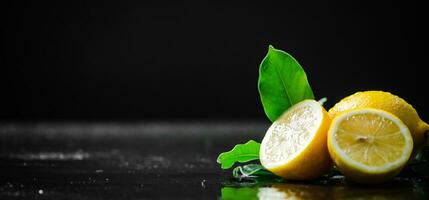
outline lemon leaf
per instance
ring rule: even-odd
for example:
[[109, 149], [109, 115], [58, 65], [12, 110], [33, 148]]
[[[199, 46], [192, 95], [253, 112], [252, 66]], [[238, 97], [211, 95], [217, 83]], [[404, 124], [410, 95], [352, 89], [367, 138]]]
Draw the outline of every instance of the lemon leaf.
[[235, 167], [233, 171], [233, 175], [234, 177], [239, 179], [244, 178], [250, 178], [264, 176], [276, 176], [276, 175], [266, 169], [261, 165], [257, 164], [247, 164], [247, 165]]
[[233, 149], [227, 152], [222, 153], [218, 156], [217, 161], [221, 166], [222, 169], [226, 169], [230, 168], [237, 162], [243, 163], [246, 162], [259, 159], [259, 155], [260, 143], [256, 142], [252, 140], [249, 140], [248, 142], [244, 144], [240, 144], [236, 145]]
[[283, 51], [275, 49], [274, 47], [270, 45], [267, 55], [260, 64], [258, 86], [259, 91], [264, 110], [269, 119], [273, 122], [285, 111], [294, 104], [306, 99], [314, 99], [314, 95], [308, 82], [306, 74], [300, 64], [289, 54]]

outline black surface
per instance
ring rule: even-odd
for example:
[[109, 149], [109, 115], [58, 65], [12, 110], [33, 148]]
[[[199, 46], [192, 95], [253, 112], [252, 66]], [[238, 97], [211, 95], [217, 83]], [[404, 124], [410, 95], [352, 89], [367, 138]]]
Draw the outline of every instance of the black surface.
[[422, 40], [418, 36], [425, 24], [424, 17], [418, 18], [417, 1], [361, 1], [357, 2], [341, 1], [266, 1], [256, 2], [244, 0], [226, 2], [198, 0], [170, 1], [128, 1], [2, 1], [0, 8], [1, 33], [0, 76], [0, 116], [2, 120], [115, 119], [119, 120], [126, 119], [265, 119], [257, 91], [258, 68], [270, 44], [294, 55], [304, 68], [317, 98], [328, 97], [327, 108], [344, 97], [361, 90], [380, 89], [395, 93], [409, 101], [420, 112], [424, 119], [429, 119], [429, 106], [420, 91], [426, 91], [426, 75], [423, 71], [425, 60]]
[[227, 150], [237, 143], [242, 143], [250, 139], [260, 140], [268, 124], [257, 122], [247, 122], [235, 123], [229, 122], [195, 123], [110, 123], [88, 124], [77, 123], [55, 124], [0, 124], [0, 199], [274, 199], [278, 198], [321, 199], [427, 199], [429, 190], [425, 177], [411, 176], [406, 173], [392, 181], [384, 184], [371, 186], [360, 185], [349, 182], [340, 175], [327, 180], [304, 182], [276, 181], [272, 179], [264, 179], [241, 181], [232, 178], [231, 170], [221, 171], [215, 160], [219, 152]]

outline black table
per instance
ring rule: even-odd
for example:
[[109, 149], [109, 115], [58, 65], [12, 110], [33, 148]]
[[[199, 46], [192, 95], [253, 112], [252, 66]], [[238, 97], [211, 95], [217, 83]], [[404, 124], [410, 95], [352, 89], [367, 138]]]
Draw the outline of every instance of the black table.
[[222, 171], [216, 161], [217, 155], [221, 152], [229, 149], [238, 143], [243, 143], [250, 139], [260, 141], [269, 124], [261, 122], [148, 122], [130, 123], [0, 123], [0, 199], [285, 199], [290, 197], [297, 199], [428, 199], [429, 188], [427, 182], [427, 177], [404, 172], [394, 180], [385, 184], [370, 186], [356, 184], [348, 181], [342, 176], [334, 176], [327, 179], [307, 182], [291, 181], [281, 181], [270, 179], [257, 179], [239, 180], [232, 178], [231, 170]]

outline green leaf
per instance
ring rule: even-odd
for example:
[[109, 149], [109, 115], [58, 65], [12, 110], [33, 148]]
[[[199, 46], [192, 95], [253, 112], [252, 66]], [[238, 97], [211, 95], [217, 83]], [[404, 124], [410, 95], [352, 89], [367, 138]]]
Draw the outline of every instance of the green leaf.
[[236, 145], [233, 149], [227, 152], [222, 153], [218, 156], [217, 161], [221, 166], [222, 169], [227, 169], [233, 166], [235, 162], [240, 162], [242, 163], [250, 161], [259, 159], [259, 155], [260, 143], [256, 142], [252, 140], [249, 140], [248, 142], [244, 144], [240, 144]]
[[248, 178], [266, 176], [276, 176], [276, 175], [266, 169], [261, 165], [257, 164], [247, 164], [247, 165], [235, 167], [233, 171], [233, 175], [234, 177], [239, 179], [244, 178]]
[[300, 65], [292, 56], [285, 52], [277, 49], [270, 45], [269, 48], [268, 53], [260, 65], [258, 87], [264, 110], [269, 119], [273, 122], [285, 111], [294, 104], [306, 99], [315, 99], [311, 88], [307, 80], [306, 74]]

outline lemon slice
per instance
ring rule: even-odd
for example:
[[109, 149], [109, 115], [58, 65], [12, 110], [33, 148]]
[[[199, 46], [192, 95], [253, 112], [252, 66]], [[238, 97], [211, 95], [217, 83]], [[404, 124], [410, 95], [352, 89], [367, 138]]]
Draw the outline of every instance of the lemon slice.
[[262, 141], [260, 149], [260, 160], [262, 165], [271, 172], [287, 179], [300, 180], [305, 180], [317, 178], [330, 169], [331, 162], [326, 143], [327, 137], [327, 131], [330, 123], [330, 119], [327, 112], [317, 101], [311, 100], [305, 100], [288, 109], [282, 116], [271, 125]]
[[413, 150], [413, 140], [409, 130], [405, 124], [400, 119], [388, 112], [379, 109], [365, 108], [345, 112], [334, 118], [330, 127], [328, 135], [328, 147], [331, 156], [340, 171], [347, 177], [357, 182], [366, 183], [375, 183], [389, 180], [399, 173], [402, 168], [407, 162]]
[[369, 108], [380, 109], [389, 112], [399, 118], [408, 128], [413, 138], [413, 142], [414, 148], [412, 158], [414, 158], [420, 150], [422, 150], [425, 145], [429, 144], [425, 138], [426, 132], [429, 132], [429, 125], [420, 118], [416, 110], [408, 103], [400, 97], [395, 95], [388, 92], [378, 91], [366, 91], [362, 92], [358, 92], [343, 99], [328, 111], [329, 115], [333, 118], [343, 112], [355, 109], [365, 108]]

